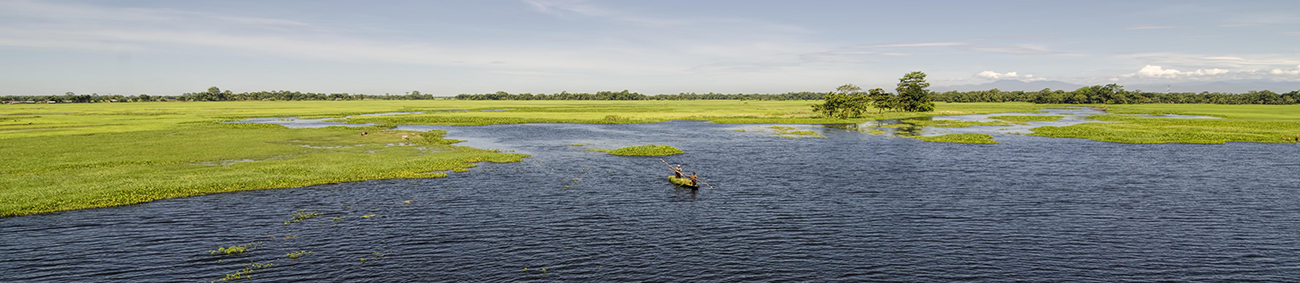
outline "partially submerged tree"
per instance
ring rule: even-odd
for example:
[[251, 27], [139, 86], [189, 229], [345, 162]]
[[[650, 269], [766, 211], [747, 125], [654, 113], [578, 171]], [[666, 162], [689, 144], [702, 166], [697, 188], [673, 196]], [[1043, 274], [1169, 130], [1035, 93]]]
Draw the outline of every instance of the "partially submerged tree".
[[851, 84], [848, 84], [837, 87], [835, 92], [827, 95], [823, 104], [813, 105], [814, 111], [819, 113], [827, 117], [842, 118], [840, 119], [860, 117], [870, 109], [872, 102], [871, 97], [866, 94], [861, 92], [861, 88]]
[[881, 113], [886, 110], [898, 110], [912, 112], [924, 112], [933, 111], [934, 107], [930, 91], [926, 89], [930, 84], [924, 81], [925, 74], [919, 71], [906, 74], [900, 81], [896, 89], [897, 94], [891, 94], [880, 88], [872, 89], [864, 93], [861, 88], [851, 84], [842, 85], [834, 92], [825, 96], [825, 103], [813, 105], [814, 111], [826, 117], [841, 118], [859, 118], [873, 107], [879, 109]]

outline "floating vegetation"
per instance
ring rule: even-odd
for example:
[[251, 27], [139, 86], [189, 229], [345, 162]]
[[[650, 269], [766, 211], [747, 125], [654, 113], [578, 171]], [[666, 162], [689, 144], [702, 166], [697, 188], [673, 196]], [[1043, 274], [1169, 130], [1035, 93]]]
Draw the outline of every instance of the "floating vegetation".
[[323, 214], [315, 211], [308, 212], [304, 209], [299, 209], [301, 210], [296, 211], [290, 220], [284, 222], [284, 225], [288, 225], [292, 223], [296, 223], [308, 219], [322, 215]]
[[232, 255], [241, 254], [253, 249], [260, 247], [260, 242], [255, 242], [247, 244], [237, 246], [223, 247], [219, 247], [215, 250], [209, 250], [209, 255]]
[[377, 260], [389, 254], [390, 253], [386, 253], [372, 252], [369, 259], [365, 258], [367, 257], [362, 257], [360, 258], [360, 262], [364, 264], [367, 260]]
[[824, 138], [826, 137], [814, 131], [808, 130], [798, 130], [797, 128], [789, 126], [771, 126], [770, 129], [774, 130], [773, 134], [781, 137], [791, 139], [804, 137], [805, 138]]
[[246, 264], [244, 268], [240, 270], [230, 274], [226, 274], [224, 278], [211, 282], [227, 282], [251, 278], [251, 275], [254, 271], [270, 267], [274, 265], [273, 263], [267, 263], [263, 264], [255, 263]]
[[966, 143], [979, 144], [993, 144], [998, 142], [992, 139], [992, 136], [988, 134], [968, 133], [962, 133], [958, 134], [950, 134], [938, 136], [913, 136], [909, 137], [925, 141], [932, 142]]
[[302, 256], [313, 253], [312, 252], [312, 251], [299, 250], [301, 251], [287, 253], [286, 256], [290, 259], [297, 259]]
[[669, 145], [643, 145], [639, 146], [634, 146], [615, 149], [588, 149], [594, 151], [604, 152], [615, 155], [630, 156], [663, 156], [681, 154], [685, 153], [681, 150]]
[[376, 216], [376, 214], [367, 214], [362, 216], [364, 218], [370, 218]]
[[896, 124], [887, 124], [879, 126], [885, 128], [910, 127], [960, 127], [983, 126], [1009, 126], [1008, 122], [998, 121], [984, 122], [978, 121], [956, 120], [935, 120], [926, 118], [928, 119], [908, 119], [900, 120], [900, 123]]
[[1047, 115], [1006, 115], [1002, 116], [992, 116], [988, 118], [993, 119], [1014, 122], [1020, 124], [1028, 124], [1024, 122], [1039, 121], [1057, 121], [1065, 117], [1062, 116]]

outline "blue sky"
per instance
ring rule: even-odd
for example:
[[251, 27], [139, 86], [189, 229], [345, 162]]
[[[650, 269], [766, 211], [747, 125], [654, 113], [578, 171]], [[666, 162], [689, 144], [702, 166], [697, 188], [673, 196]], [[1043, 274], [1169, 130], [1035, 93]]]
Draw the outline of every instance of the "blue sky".
[[378, 94], [417, 91], [439, 95], [492, 92], [589, 92], [626, 89], [647, 94], [688, 92], [769, 93], [831, 90], [841, 84], [890, 88], [904, 72], [925, 71], [934, 86], [988, 83], [998, 79], [1049, 80], [1088, 85], [1258, 80], [1263, 81], [1300, 81], [1300, 1], [571, 1], [543, 0], [454, 1], [74, 1], [0, 0], [0, 95], [83, 93], [172, 95], [216, 86], [234, 91], [289, 90]]

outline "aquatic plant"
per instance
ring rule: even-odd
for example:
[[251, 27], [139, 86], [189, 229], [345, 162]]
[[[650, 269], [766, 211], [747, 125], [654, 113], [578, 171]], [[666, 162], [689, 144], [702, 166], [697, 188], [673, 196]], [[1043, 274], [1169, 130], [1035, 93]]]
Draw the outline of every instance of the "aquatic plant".
[[1057, 116], [1053, 115], [1049, 116], [1027, 115], [1005, 115], [1001, 116], [992, 116], [988, 118], [1012, 122], [1020, 124], [1028, 124], [1024, 122], [1039, 121], [1055, 121], [1059, 120], [1063, 118], [1063, 116]]
[[782, 137], [790, 139], [803, 137], [816, 138], [824, 138], [826, 137], [814, 131], [808, 130], [798, 130], [797, 128], [789, 126], [771, 126], [770, 129], [774, 130], [773, 134]]
[[249, 251], [255, 248], [260, 247], [261, 241], [257, 242], [254, 242], [242, 245], [226, 247], [219, 247], [215, 250], [209, 250], [209, 255], [230, 255], [241, 254]]
[[300, 209], [294, 213], [290, 220], [285, 221], [283, 224], [286, 225], [293, 223], [301, 222], [301, 221], [323, 215], [322, 213], [314, 211], [308, 212], [304, 209]]
[[274, 265], [273, 263], [248, 263], [250, 264], [245, 264], [244, 268], [233, 273], [227, 274], [222, 278], [211, 282], [227, 282], [251, 278], [251, 274], [257, 270], [258, 270], [270, 267]]
[[296, 259], [302, 256], [313, 253], [312, 252], [312, 251], [299, 250], [301, 251], [287, 253], [286, 256], [290, 259]]
[[962, 133], [958, 134], [951, 134], [936, 136], [908, 136], [908, 137], [930, 142], [968, 143], [977, 144], [991, 144], [998, 143], [997, 141], [993, 140], [991, 135], [974, 133]]
[[665, 156], [685, 153], [681, 150], [669, 145], [643, 145], [639, 146], [634, 146], [615, 149], [589, 149], [595, 151], [604, 152], [615, 155], [630, 156]]

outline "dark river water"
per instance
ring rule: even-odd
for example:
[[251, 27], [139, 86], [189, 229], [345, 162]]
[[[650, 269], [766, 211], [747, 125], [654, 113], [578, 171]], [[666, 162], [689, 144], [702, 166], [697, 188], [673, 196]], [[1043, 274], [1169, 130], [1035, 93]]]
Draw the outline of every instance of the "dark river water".
[[[544, 124], [425, 128], [450, 129], [449, 138], [469, 139], [467, 146], [512, 150], [534, 156], [519, 163], [483, 165], [445, 178], [386, 180], [207, 195], [119, 207], [0, 218], [0, 282], [209, 282], [239, 271], [252, 263], [273, 265], [252, 271], [246, 282], [498, 282], [531, 281], [626, 282], [778, 282], [790, 281], [909, 282], [997, 281], [1104, 282], [1197, 281], [1201, 282], [1300, 281], [1300, 147], [1292, 144], [1128, 144], [996, 134], [999, 145], [931, 143], [810, 125], [826, 138], [789, 139], [754, 130], [761, 126], [682, 122], [650, 124], [598, 125]], [[624, 157], [583, 150], [654, 143], [674, 145], [688, 154], [665, 157], [713, 185], [695, 191], [673, 187], [665, 178], [670, 173], [657, 157]], [[213, 256], [208, 250], [252, 243], [246, 254]], [[286, 225], [298, 209], [323, 215]], [[285, 253], [312, 251], [294, 260]]]

